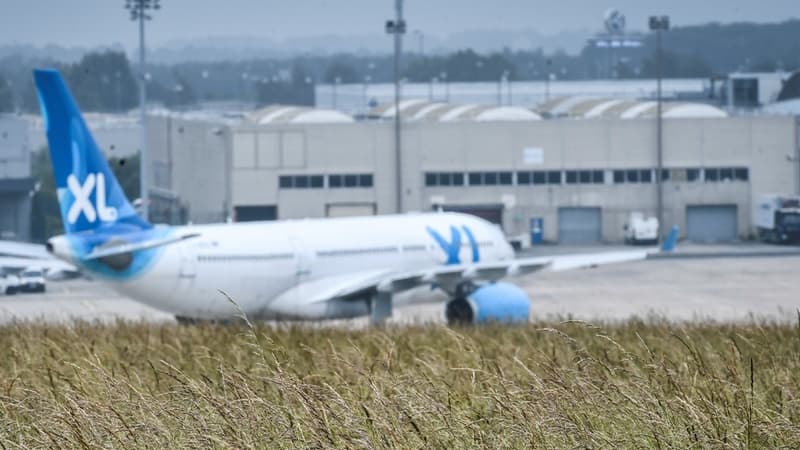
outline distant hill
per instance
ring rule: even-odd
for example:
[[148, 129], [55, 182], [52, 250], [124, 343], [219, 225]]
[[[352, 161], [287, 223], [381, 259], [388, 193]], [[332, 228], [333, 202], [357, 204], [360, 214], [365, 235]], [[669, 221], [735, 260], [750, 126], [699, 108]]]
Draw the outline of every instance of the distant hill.
[[[767, 24], [741, 23], [676, 26], [664, 34], [664, 49], [679, 56], [702, 60], [716, 75], [738, 70], [772, 70], [776, 68], [790, 69], [800, 67], [800, 20], [793, 19], [778, 23]], [[149, 52], [149, 61], [161, 64], [176, 64], [190, 61], [199, 62], [238, 61], [261, 59], [286, 59], [298, 56], [326, 56], [343, 53], [364, 56], [386, 55], [391, 52], [391, 39], [382, 33], [352, 36], [332, 35], [311, 36], [284, 40], [238, 36], [211, 37], [180, 40], [151, 48]], [[592, 34], [589, 30], [567, 31], [552, 35], [547, 35], [531, 30], [471, 30], [444, 36], [424, 35], [424, 54], [443, 54], [469, 48], [483, 54], [507, 49], [524, 52], [540, 49], [547, 55], [560, 51], [566, 55], [586, 57], [586, 41]], [[77, 62], [85, 53], [99, 49], [51, 45], [41, 47], [19, 44], [15, 45], [0, 45], [0, 60], [13, 55], [22, 55], [26, 59], [50, 60], [68, 63]], [[648, 33], [645, 38], [644, 47], [632, 57], [640, 64], [654, 53], [654, 37]], [[405, 40], [405, 50], [409, 53], [419, 53], [419, 35], [409, 31]], [[99, 50], [124, 50], [120, 44], [114, 44]], [[590, 70], [580, 71], [576, 72], [591, 75]], [[131, 56], [134, 49], [126, 49]]]
[[[380, 33], [361, 35], [320, 35], [281, 40], [244, 36], [226, 36], [176, 40], [163, 45], [155, 46], [149, 49], [149, 60], [155, 63], [172, 64], [190, 61], [199, 62], [238, 61], [267, 58], [290, 58], [301, 55], [319, 56], [346, 53], [361, 55], [382, 55], [392, 52], [392, 41], [387, 35]], [[565, 31], [550, 36], [531, 30], [472, 30], [445, 36], [423, 35], [423, 52], [440, 54], [467, 48], [480, 52], [499, 51], [506, 47], [515, 50], [535, 50], [540, 48], [546, 52], [562, 51], [569, 54], [578, 54], [591, 33], [587, 31]], [[100, 50], [125, 50], [118, 44], [101, 48], [63, 47], [55, 44], [42, 47], [20, 44], [10, 45], [0, 45], [0, 58], [23, 54], [27, 58], [72, 63], [77, 62], [86, 52]], [[419, 35], [409, 32], [405, 40], [405, 50], [412, 53], [419, 51]], [[131, 56], [135, 49], [126, 49]]]

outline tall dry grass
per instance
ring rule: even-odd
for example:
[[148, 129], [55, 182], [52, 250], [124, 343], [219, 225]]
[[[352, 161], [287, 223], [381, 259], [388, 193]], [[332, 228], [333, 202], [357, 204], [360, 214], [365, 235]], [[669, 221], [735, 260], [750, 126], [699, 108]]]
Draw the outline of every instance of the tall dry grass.
[[257, 447], [472, 448], [476, 447], [707, 448], [800, 448], [800, 328], [786, 325], [768, 324], [737, 325], [648, 323], [633, 321], [602, 328], [582, 323], [539, 323], [528, 326], [464, 328], [427, 327], [353, 331], [296, 327], [186, 326], [133, 324], [49, 326], [21, 324], [0, 329], [0, 444], [4, 448], [31, 447], [114, 447], [118, 448]]

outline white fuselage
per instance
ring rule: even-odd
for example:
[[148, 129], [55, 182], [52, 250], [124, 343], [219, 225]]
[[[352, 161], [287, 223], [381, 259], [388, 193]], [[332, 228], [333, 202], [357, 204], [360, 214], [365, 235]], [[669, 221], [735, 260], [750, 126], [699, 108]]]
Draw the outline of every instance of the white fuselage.
[[[227, 293], [244, 313], [257, 318], [305, 317], [303, 299], [296, 298], [296, 314], [269, 308], [274, 300], [297, 285], [331, 277], [381, 270], [401, 272], [435, 267], [453, 262], [453, 227], [459, 231], [458, 263], [469, 264], [478, 256], [480, 263], [512, 259], [515, 255], [498, 227], [474, 216], [451, 213], [427, 213], [402, 215], [189, 226], [174, 229], [177, 234], [198, 233], [197, 237], [163, 247], [158, 258], [148, 270], [134, 278], [122, 281], [108, 280], [122, 293], [146, 304], [179, 316], [212, 319], [230, 316], [235, 307], [220, 291]], [[434, 238], [431, 230], [439, 234], [450, 246], [449, 250]], [[343, 315], [359, 315], [361, 310], [355, 310]], [[473, 236], [468, 238], [465, 227]]]

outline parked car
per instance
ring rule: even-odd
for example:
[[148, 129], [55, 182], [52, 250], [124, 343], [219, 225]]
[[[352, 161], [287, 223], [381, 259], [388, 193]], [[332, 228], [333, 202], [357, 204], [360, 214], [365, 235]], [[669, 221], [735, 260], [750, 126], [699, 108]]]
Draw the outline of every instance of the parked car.
[[31, 269], [29, 268], [20, 273], [20, 277], [19, 292], [45, 292], [46, 288], [45, 280], [43, 271], [39, 269]]
[[17, 293], [19, 289], [20, 279], [16, 275], [8, 273], [4, 274], [0, 273], [0, 293], [7, 295], [13, 295]]

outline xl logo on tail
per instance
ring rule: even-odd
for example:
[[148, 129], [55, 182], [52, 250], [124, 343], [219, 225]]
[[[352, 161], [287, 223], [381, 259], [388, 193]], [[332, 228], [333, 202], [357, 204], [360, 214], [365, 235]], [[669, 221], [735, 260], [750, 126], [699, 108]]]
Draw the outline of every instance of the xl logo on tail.
[[[106, 206], [106, 198], [105, 179], [103, 173], [89, 173], [82, 185], [73, 174], [69, 175], [67, 179], [67, 185], [69, 190], [74, 197], [74, 201], [69, 210], [67, 215], [67, 219], [70, 224], [74, 224], [79, 218], [81, 214], [85, 215], [88, 222], [92, 223], [99, 219], [104, 222], [116, 220], [118, 215], [117, 208]], [[90, 198], [93, 191], [95, 191], [95, 206], [91, 203]]]

